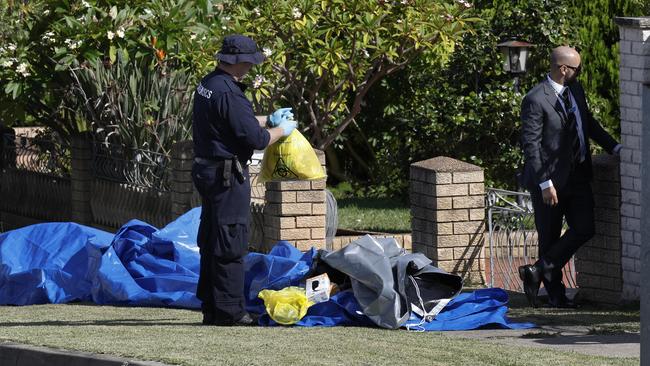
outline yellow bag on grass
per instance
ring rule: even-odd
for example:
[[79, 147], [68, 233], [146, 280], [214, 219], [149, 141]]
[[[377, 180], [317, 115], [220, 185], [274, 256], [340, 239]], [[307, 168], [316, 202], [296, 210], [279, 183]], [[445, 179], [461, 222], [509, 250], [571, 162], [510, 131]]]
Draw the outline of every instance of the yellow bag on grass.
[[276, 180], [314, 180], [326, 178], [326, 174], [315, 152], [309, 142], [298, 130], [294, 130], [290, 135], [277, 141], [266, 148], [263, 158], [260, 175], [260, 181], [264, 182]]
[[308, 309], [313, 303], [307, 300], [305, 289], [298, 287], [292, 286], [279, 290], [263, 290], [259, 292], [258, 297], [264, 301], [266, 311], [273, 320], [278, 323], [284, 325], [291, 325], [296, 323], [306, 315]]

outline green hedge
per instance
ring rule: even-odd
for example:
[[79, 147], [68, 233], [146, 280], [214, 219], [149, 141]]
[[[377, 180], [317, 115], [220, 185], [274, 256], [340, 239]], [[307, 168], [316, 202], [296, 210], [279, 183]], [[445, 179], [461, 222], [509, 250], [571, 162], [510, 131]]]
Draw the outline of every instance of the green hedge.
[[[488, 186], [517, 189], [516, 175], [523, 164], [519, 144], [519, 119], [520, 103], [525, 92], [545, 77], [548, 69], [548, 57], [552, 48], [564, 44], [576, 46], [582, 53], [585, 67], [581, 80], [585, 85], [594, 114], [614, 135], [618, 135], [618, 30], [613, 21], [614, 15], [640, 15], [642, 8], [641, 1], [600, 0], [591, 2], [575, 1], [521, 0], [517, 1], [496, 0], [475, 2], [475, 15], [484, 20], [473, 33], [465, 36], [444, 68], [429, 67], [433, 60], [421, 59], [399, 74], [387, 80], [371, 92], [356, 129], [348, 131], [336, 154], [343, 162], [337, 176], [344, 176], [353, 181], [358, 194], [374, 196], [407, 194], [409, 163], [443, 154], [484, 167]], [[520, 78], [520, 92], [515, 92], [513, 76], [502, 72], [501, 57], [495, 45], [512, 37], [534, 43], [528, 64], [529, 71]]]

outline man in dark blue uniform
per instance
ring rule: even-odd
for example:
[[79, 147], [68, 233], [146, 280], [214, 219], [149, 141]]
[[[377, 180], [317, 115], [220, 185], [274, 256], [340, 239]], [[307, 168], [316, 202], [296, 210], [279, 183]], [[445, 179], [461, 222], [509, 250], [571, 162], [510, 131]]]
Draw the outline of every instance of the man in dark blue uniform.
[[197, 241], [200, 248], [200, 276], [197, 289], [197, 296], [202, 302], [203, 324], [216, 325], [250, 325], [254, 323], [244, 306], [244, 278], [243, 259], [248, 247], [248, 230], [250, 203], [250, 182], [247, 164], [255, 149], [263, 149], [283, 136], [287, 136], [297, 127], [290, 108], [281, 108], [268, 117], [256, 117], [251, 104], [244, 94], [246, 86], [239, 82], [254, 65], [262, 62], [264, 58], [253, 39], [240, 35], [226, 36], [216, 57], [219, 61], [217, 68], [202, 79], [194, 94], [193, 125], [193, 135], [195, 158], [192, 170], [193, 181], [202, 198], [202, 213]]

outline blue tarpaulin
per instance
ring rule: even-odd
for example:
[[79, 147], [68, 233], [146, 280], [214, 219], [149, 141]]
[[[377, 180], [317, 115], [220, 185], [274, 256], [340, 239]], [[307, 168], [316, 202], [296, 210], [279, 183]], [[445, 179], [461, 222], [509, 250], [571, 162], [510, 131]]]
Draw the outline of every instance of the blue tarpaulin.
[[[199, 271], [199, 252], [196, 242], [200, 213], [200, 207], [192, 210], [160, 230], [142, 221], [131, 220], [115, 234], [73, 223], [48, 223], [34, 225], [0, 234], [0, 305], [23, 305], [80, 301], [90, 301], [99, 304], [170, 307], [200, 309], [200, 302], [195, 295]], [[302, 253], [287, 242], [279, 242], [269, 254], [249, 253], [245, 259], [245, 289], [247, 311], [263, 315], [260, 319], [260, 325], [275, 325], [265, 312], [264, 304], [256, 295], [263, 289], [280, 289], [301, 284], [311, 267], [316, 253], [315, 249]], [[512, 323], [506, 318], [508, 294], [500, 289], [483, 289], [468, 293], [463, 293], [450, 302], [432, 322], [423, 323], [414, 315], [407, 324], [425, 330], [455, 330], [474, 329], [488, 325], [509, 328], [527, 328], [535, 326], [529, 323]], [[297, 325], [301, 326], [374, 325], [363, 313], [351, 291], [341, 291], [326, 302], [314, 305]]]

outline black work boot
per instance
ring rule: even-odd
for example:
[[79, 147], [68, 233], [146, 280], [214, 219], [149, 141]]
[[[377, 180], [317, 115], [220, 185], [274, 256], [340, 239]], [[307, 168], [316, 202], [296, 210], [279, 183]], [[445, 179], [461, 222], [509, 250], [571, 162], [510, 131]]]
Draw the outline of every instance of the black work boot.
[[232, 325], [237, 326], [252, 326], [257, 325], [257, 318], [248, 313], [247, 313], [238, 320]]
[[203, 313], [203, 316], [202, 325], [214, 325], [215, 323], [215, 318], [214, 313]]

